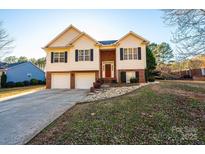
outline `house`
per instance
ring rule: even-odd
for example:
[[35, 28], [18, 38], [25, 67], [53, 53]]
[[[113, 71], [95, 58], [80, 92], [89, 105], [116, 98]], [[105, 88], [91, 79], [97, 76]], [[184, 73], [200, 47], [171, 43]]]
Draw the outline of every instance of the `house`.
[[57, 88], [78, 89], [88, 89], [93, 86], [93, 82], [100, 78], [106, 81], [130, 82], [130, 78], [134, 77], [139, 78], [140, 83], [145, 83], [146, 56], [146, 45], [150, 42], [142, 37], [131, 31], [119, 39], [118, 40], [114, 40], [98, 41], [86, 33], [81, 31], [72, 25], [71, 25], [52, 40], [43, 48], [46, 53], [46, 65], [45, 69], [46, 73], [46, 87], [49, 89]]
[[205, 81], [205, 55], [199, 55], [195, 57], [188, 61], [192, 61], [191, 62], [190, 66], [186, 66], [186, 70], [185, 68], [179, 71], [178, 70], [173, 72], [171, 72], [179, 77], [177, 78], [192, 78], [194, 80], [198, 80]]
[[32, 79], [43, 80], [41, 81], [45, 80], [45, 75], [44, 71], [43, 71], [36, 66], [30, 62], [21, 62], [17, 63], [13, 63], [11, 64], [3, 63], [5, 64], [1, 63], [3, 65], [0, 65], [0, 77], [1, 75], [4, 71], [7, 76], [7, 82], [22, 82], [27, 80], [30, 81]]

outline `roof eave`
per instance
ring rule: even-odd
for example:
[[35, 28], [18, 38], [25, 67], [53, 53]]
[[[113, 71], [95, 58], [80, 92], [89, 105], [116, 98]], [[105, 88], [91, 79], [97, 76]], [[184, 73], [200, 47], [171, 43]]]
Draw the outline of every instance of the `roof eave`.
[[130, 35], [130, 34], [135, 36], [136, 37], [137, 37], [142, 40], [144, 40], [142, 41], [147, 43], [145, 44], [149, 44], [149, 41], [141, 36], [132, 31], [131, 31], [125, 35], [119, 39], [119, 40], [114, 43], [114, 44], [118, 45], [120, 42], [121, 41], [129, 35]]
[[53, 39], [45, 46], [42, 48], [46, 48], [50, 46], [48, 45], [50, 45], [55, 41], [67, 31], [72, 28], [79, 32], [79, 33], [83, 33], [82, 32], [71, 24], [72, 25], [70, 25], [59, 34]]

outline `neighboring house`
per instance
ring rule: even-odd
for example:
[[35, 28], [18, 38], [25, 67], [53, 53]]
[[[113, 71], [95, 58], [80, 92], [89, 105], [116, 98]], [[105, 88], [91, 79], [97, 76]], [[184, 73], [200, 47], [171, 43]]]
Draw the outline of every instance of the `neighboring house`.
[[177, 72], [174, 72], [172, 73], [178, 75], [179, 78], [184, 78], [189, 77], [193, 79], [194, 80], [200, 80], [205, 81], [205, 66], [204, 68], [192, 69], [188, 69]]
[[146, 56], [146, 45], [150, 42], [142, 37], [131, 31], [120, 39], [116, 40], [98, 41], [93, 38], [84, 32], [82, 32], [73, 26], [72, 25], [67, 28], [44, 47], [43, 48], [46, 53], [46, 65], [45, 69], [46, 73], [46, 86], [48, 89], [53, 88], [84, 89], [88, 89], [93, 86], [93, 82], [94, 82], [99, 78], [106, 80], [115, 80], [118, 82], [129, 82], [131, 77], [135, 77], [139, 78], [140, 83], [145, 83]]
[[7, 82], [22, 82], [26, 80], [30, 81], [32, 79], [45, 80], [45, 73], [40, 69], [36, 66], [30, 62], [20, 62], [22, 63], [18, 63], [8, 64], [4, 63], [4, 65], [0, 65], [0, 74], [2, 74], [2, 72], [5, 72], [7, 76]]
[[201, 61], [200, 62], [199, 64], [196, 63], [196, 66], [194, 68], [190, 69], [184, 69], [180, 71], [177, 71], [171, 72], [176, 75], [180, 78], [190, 77], [191, 78], [194, 80], [200, 80], [205, 81], [205, 55], [200, 55], [198, 56], [192, 59], [194, 59], [198, 61], [196, 62]]

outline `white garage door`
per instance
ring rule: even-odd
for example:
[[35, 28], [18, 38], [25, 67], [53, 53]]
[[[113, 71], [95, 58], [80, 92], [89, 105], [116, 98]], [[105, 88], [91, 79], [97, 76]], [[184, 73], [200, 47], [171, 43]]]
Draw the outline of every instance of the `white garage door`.
[[55, 73], [57, 74], [52, 74], [51, 79], [51, 88], [54, 89], [70, 89], [70, 74], [68, 73], [64, 74], [58, 73], [59, 74]]
[[75, 76], [75, 88], [78, 89], [88, 89], [93, 86], [93, 82], [95, 82], [95, 73], [76, 73]]

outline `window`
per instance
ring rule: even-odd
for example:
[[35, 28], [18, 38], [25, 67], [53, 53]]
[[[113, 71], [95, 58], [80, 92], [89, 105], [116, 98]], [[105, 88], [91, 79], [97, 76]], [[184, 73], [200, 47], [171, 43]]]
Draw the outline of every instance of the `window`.
[[205, 76], [205, 68], [201, 68], [202, 74], [202, 76]]
[[65, 61], [65, 52], [54, 52], [53, 55], [53, 62], [56, 63], [64, 63]]
[[124, 48], [123, 53], [124, 57], [122, 58], [125, 60], [130, 60], [137, 59], [137, 48]]
[[65, 62], [65, 54], [64, 53], [60, 53], [60, 62]]
[[28, 78], [31, 78], [32, 76], [32, 74], [31, 73], [27, 73]]
[[90, 50], [85, 50], [85, 61], [90, 61]]
[[84, 50], [79, 50], [78, 53], [78, 61], [84, 61]]
[[128, 52], [127, 48], [124, 48], [124, 55], [123, 53], [124, 57], [123, 59], [126, 60], [128, 59]]
[[90, 50], [86, 49], [87, 50], [78, 50], [78, 61], [90, 61], [91, 57], [90, 54]]
[[133, 58], [136, 59], [137, 59], [137, 48], [133, 48]]

